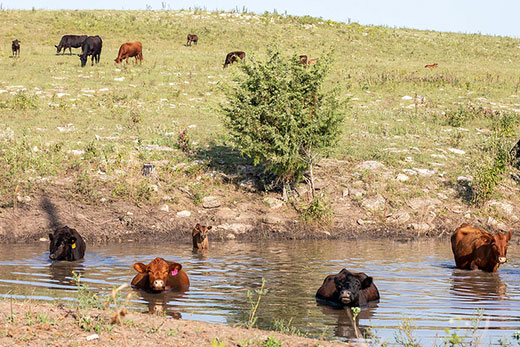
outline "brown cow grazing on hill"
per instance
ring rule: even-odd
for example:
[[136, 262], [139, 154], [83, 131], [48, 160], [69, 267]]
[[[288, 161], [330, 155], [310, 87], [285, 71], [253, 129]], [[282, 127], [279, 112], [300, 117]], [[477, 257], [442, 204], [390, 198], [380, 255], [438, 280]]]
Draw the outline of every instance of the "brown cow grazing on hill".
[[309, 60], [307, 55], [301, 55], [299, 56], [300, 60], [300, 63], [306, 68], [311, 65], [316, 63], [318, 59], [316, 58], [310, 59]]
[[192, 41], [196, 46], [198, 42], [198, 36], [194, 34], [188, 34], [187, 39], [186, 47], [187, 46], [191, 46]]
[[192, 232], [193, 248], [202, 250], [203, 249], [209, 249], [208, 233], [212, 228], [212, 226], [204, 226], [197, 223], [195, 227]]
[[127, 64], [128, 63], [128, 59], [132, 57], [135, 57], [135, 61], [137, 64], [138, 60], [142, 62], [143, 61], [142, 48], [142, 44], [139, 42], [128, 42], [121, 45], [119, 50], [118, 57], [114, 60], [117, 64], [121, 63], [121, 61], [126, 59]]
[[373, 282], [373, 278], [368, 276], [364, 273], [358, 272], [351, 272], [346, 269], [342, 269], [337, 275], [330, 275], [326, 277], [322, 285], [318, 290], [316, 294], [317, 301], [337, 308], [342, 308], [346, 306], [351, 307], [357, 307], [367, 305], [368, 302], [380, 300], [379, 291]]
[[501, 264], [507, 261], [506, 253], [507, 254], [508, 241], [511, 239], [512, 231], [506, 234], [500, 233], [492, 234], [464, 223], [460, 227], [456, 229], [451, 238], [451, 243], [457, 269], [458, 268], [472, 270], [479, 269], [489, 272], [496, 272]]
[[22, 42], [16, 39], [17, 40], [12, 41], [12, 55], [13, 57], [21, 55], [20, 54], [20, 44]]
[[132, 280], [131, 285], [139, 289], [151, 292], [166, 291], [174, 289], [180, 290], [187, 289], [190, 284], [188, 276], [182, 269], [182, 265], [174, 262], [167, 261], [162, 258], [157, 257], [147, 265], [140, 263], [135, 263], [133, 266], [138, 273]]
[[229, 65], [231, 65], [239, 60], [244, 61], [246, 53], [242, 51], [234, 51], [232, 52], [231, 52], [226, 55], [225, 62], [223, 66], [223, 68], [225, 68]]
[[438, 67], [438, 63], [433, 63], [435, 64], [429, 64], [425, 65], [425, 68], [433, 69], [437, 67]]
[[300, 61], [300, 62], [302, 65], [306, 65], [308, 60], [308, 59], [307, 55], [299, 55]]

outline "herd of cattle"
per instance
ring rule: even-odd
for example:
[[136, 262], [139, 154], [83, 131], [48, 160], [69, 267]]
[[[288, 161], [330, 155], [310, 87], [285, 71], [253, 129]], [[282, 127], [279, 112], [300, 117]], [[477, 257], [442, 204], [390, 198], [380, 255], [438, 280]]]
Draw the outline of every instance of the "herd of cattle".
[[[491, 234], [485, 231], [463, 223], [451, 236], [451, 244], [457, 269], [475, 270], [479, 269], [488, 272], [496, 272], [501, 264], [505, 263], [508, 245], [513, 232]], [[343, 269], [337, 274], [327, 276], [316, 294], [317, 301], [337, 308], [348, 307], [358, 307], [380, 299], [379, 292], [373, 281], [373, 278], [364, 273]], [[157, 257], [147, 265], [137, 262], [133, 266], [137, 273], [130, 284], [135, 288], [153, 293], [174, 290], [184, 291], [188, 289], [190, 282], [188, 276], [179, 263], [173, 262]], [[50, 244], [49, 258], [55, 261], [60, 260], [75, 261], [83, 258], [86, 250], [86, 245], [80, 234], [74, 229], [64, 226], [49, 234]], [[212, 227], [197, 224], [192, 231], [193, 250], [205, 250], [209, 248], [208, 234]]]
[[[88, 57], [91, 56], [91, 65], [94, 65], [94, 62], [99, 63], [102, 49], [102, 38], [98, 35], [94, 36], [80, 35], [64, 35], [61, 39], [59, 44], [55, 45], [58, 55], [62, 50], [64, 55], [67, 48], [69, 50], [69, 54], [72, 55], [72, 48], [82, 48], [82, 53], [78, 54], [83, 68], [86, 64]], [[128, 63], [129, 58], [135, 57], [136, 62], [143, 62], [142, 45], [140, 42], [128, 42], [121, 45], [117, 58], [115, 60], [116, 64], [124, 60]], [[223, 67], [224, 68], [240, 60], [244, 61], [246, 53], [242, 51], [234, 51], [227, 54], [225, 60]], [[21, 41], [15, 39], [12, 43], [12, 56], [17, 58], [20, 54], [20, 45]], [[198, 36], [193, 34], [188, 34], [186, 46], [191, 46], [193, 42], [196, 46], [198, 42]], [[307, 56], [305, 56], [305, 64], [311, 64], [311, 60], [307, 63]]]

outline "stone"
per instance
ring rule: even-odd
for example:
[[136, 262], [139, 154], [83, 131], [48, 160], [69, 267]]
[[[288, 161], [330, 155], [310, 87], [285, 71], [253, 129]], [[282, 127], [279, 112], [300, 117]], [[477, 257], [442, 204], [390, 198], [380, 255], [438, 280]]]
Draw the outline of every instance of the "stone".
[[414, 170], [410, 169], [403, 169], [402, 171], [406, 174], [412, 176], [416, 176], [417, 174], [418, 173]]
[[272, 216], [265, 216], [262, 221], [266, 224], [273, 225], [280, 224], [282, 221], [282, 219], [278, 217]]
[[229, 232], [226, 236], [226, 238], [230, 240], [234, 240], [236, 238], [234, 234], [230, 233]]
[[169, 212], [169, 206], [166, 204], [165, 204], [160, 207], [160, 211]]
[[430, 177], [434, 175], [435, 173], [435, 171], [423, 168], [414, 168], [415, 171], [421, 176], [426, 177]]
[[203, 207], [208, 209], [211, 208], [216, 208], [220, 206], [221, 206], [221, 204], [215, 196], [207, 196], [202, 199], [202, 205]]
[[457, 182], [460, 184], [467, 184], [471, 182], [472, 181], [472, 177], [468, 176], [458, 176], [457, 178]]
[[411, 217], [409, 213], [405, 211], [399, 211], [392, 214], [387, 215], [387, 221], [391, 223], [398, 224], [403, 224], [407, 222], [411, 219]]
[[464, 209], [465, 210], [463, 206], [459, 205], [454, 205], [453, 207], [452, 205], [451, 211], [457, 214], [461, 214], [464, 213]]
[[460, 155], [464, 155], [466, 152], [462, 150], [453, 148], [449, 148], [448, 151], [452, 152], [452, 153]]
[[215, 228], [219, 229], [232, 232], [236, 234], [241, 234], [249, 231], [253, 229], [253, 226], [248, 224], [235, 223], [227, 224], [229, 223], [226, 223], [219, 225]]
[[351, 197], [360, 198], [366, 195], [366, 191], [362, 189], [352, 188], [351, 190], [350, 188], [349, 194]]
[[240, 187], [250, 192], [256, 192], [256, 180], [251, 178], [246, 178], [240, 182]]
[[502, 202], [494, 200], [492, 200], [487, 203], [489, 209], [490, 208], [494, 208], [499, 212], [504, 215], [509, 217], [513, 215], [514, 215], [514, 206], [506, 202]]
[[327, 230], [324, 230], [320, 231], [320, 232], [328, 236], [331, 236], [330, 232], [326, 231]]
[[357, 222], [360, 225], [364, 225], [375, 224], [376, 222], [372, 220], [368, 220], [358, 219]]
[[402, 100], [413, 100], [413, 97], [411, 96], [406, 95], [402, 97]]
[[377, 195], [374, 197], [368, 198], [364, 200], [361, 204], [362, 207], [370, 211], [377, 211], [382, 210], [385, 208], [386, 200], [381, 195]]
[[383, 169], [385, 168], [384, 164], [381, 163], [377, 161], [366, 161], [361, 163], [355, 168], [358, 170], [369, 170], [367, 171]]
[[399, 173], [396, 178], [396, 180], [400, 181], [401, 182], [405, 182], [409, 180], [409, 176], [406, 175], [402, 173]]
[[429, 209], [433, 208], [442, 204], [443, 203], [439, 200], [435, 198], [423, 198], [417, 197], [419, 198], [414, 198], [410, 200], [408, 204], [412, 209], [417, 210]]
[[176, 213], [176, 216], [179, 217], [189, 217], [191, 216], [191, 212], [187, 210], [182, 210], [184, 211], [180, 211]]
[[349, 196], [349, 190], [348, 188], [344, 188], [342, 192], [342, 197], [345, 198]]
[[158, 190], [158, 186], [154, 184], [153, 184], [149, 186], [149, 189], [152, 191], [157, 192]]
[[275, 209], [282, 207], [284, 204], [284, 202], [282, 200], [271, 197], [267, 197], [263, 199], [264, 203], [268, 205], [270, 208]]
[[508, 228], [506, 224], [498, 221], [492, 217], [488, 217], [487, 222], [488, 225], [491, 225], [502, 231], [508, 231]]
[[425, 223], [411, 223], [408, 227], [408, 229], [414, 230], [418, 232], [427, 232], [433, 229], [429, 224]]

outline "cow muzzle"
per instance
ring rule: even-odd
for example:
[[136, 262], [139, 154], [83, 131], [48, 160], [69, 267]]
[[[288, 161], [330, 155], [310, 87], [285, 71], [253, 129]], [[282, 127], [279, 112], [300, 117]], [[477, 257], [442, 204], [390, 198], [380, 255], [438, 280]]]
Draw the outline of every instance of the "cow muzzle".
[[163, 280], [158, 279], [153, 282], [153, 289], [156, 290], [163, 290], [165, 286], [165, 284]]
[[499, 257], [498, 260], [499, 263], [502, 264], [507, 262], [507, 258], [505, 257]]
[[349, 291], [342, 291], [340, 294], [340, 301], [344, 304], [350, 304], [352, 301], [352, 293]]

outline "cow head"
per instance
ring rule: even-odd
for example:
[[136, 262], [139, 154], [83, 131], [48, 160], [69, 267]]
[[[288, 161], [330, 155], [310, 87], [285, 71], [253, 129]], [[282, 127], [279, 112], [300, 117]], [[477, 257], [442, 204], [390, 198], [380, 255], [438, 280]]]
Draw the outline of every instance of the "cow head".
[[207, 237], [209, 230], [213, 229], [212, 228], [212, 226], [204, 226], [197, 223], [195, 227], [192, 232], [192, 236], [196, 237], [197, 235], [200, 243], [201, 242], [204, 241]]
[[182, 269], [182, 265], [177, 263], [168, 263], [162, 258], [157, 257], [151, 262], [147, 265], [140, 263], [135, 263], [133, 266], [136, 271], [140, 273], [148, 276], [149, 288], [155, 291], [161, 291], [166, 289], [167, 281], [169, 275], [174, 276]]
[[367, 277], [361, 282], [357, 275], [350, 273], [348, 270], [344, 269], [334, 278], [334, 281], [338, 300], [345, 305], [350, 306], [359, 306], [359, 299], [360, 291], [367, 288], [371, 286], [373, 280], [372, 277]]
[[510, 232], [506, 234], [501, 233], [497, 233], [493, 235], [489, 234], [482, 234], [481, 239], [485, 245], [490, 245], [493, 251], [493, 255], [496, 257], [495, 261], [500, 264], [507, 262], [507, 254], [508, 242], [511, 238], [512, 234], [512, 231], [508, 231]]
[[77, 240], [73, 233], [74, 229], [69, 228], [67, 225], [54, 231], [55, 234], [49, 233], [50, 244], [49, 253], [49, 258], [52, 260], [57, 260], [71, 258], [72, 254], [72, 250], [76, 248], [76, 244]]
[[81, 66], [84, 67], [86, 65], [88, 56], [87, 55], [86, 53], [82, 54], [78, 54], [78, 55], [80, 58], [81, 62]]
[[60, 53], [61, 49], [58, 45], [55, 45], [55, 47], [57, 50], [57, 54]]

